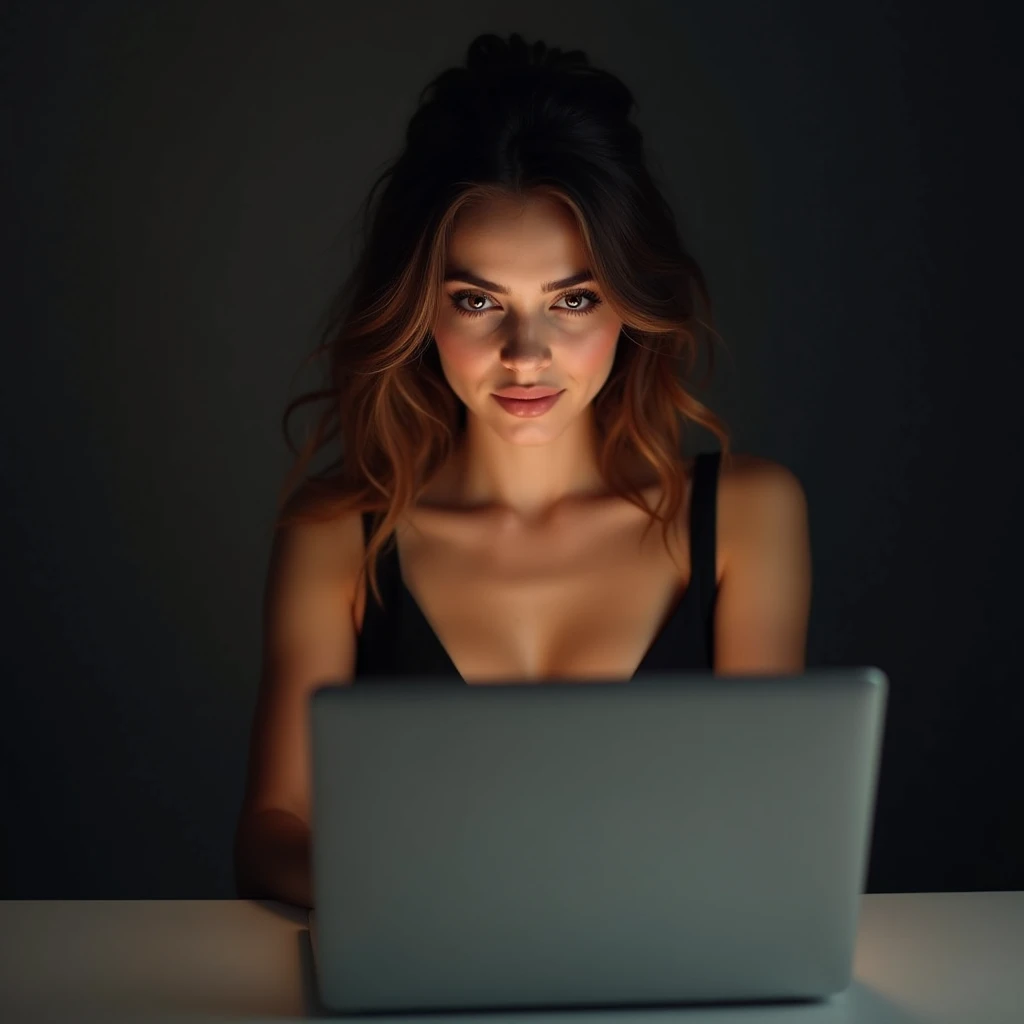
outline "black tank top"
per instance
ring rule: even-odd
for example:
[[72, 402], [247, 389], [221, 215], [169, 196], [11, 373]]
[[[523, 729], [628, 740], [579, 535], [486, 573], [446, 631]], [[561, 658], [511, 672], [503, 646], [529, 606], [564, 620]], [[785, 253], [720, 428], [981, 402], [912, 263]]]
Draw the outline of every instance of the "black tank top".
[[[716, 523], [717, 485], [721, 452], [702, 452], [695, 457], [689, 523], [690, 533], [691, 579], [666, 617], [636, 672], [688, 671], [709, 672], [713, 667], [713, 615], [716, 592]], [[381, 607], [367, 585], [364, 620], [358, 640], [354, 680], [385, 681], [388, 676], [430, 675], [451, 677], [454, 682], [464, 681], [422, 611], [401, 578], [396, 548], [392, 540], [391, 547], [377, 557], [378, 580], [384, 603]], [[364, 538], [369, 536], [371, 513], [363, 514]]]

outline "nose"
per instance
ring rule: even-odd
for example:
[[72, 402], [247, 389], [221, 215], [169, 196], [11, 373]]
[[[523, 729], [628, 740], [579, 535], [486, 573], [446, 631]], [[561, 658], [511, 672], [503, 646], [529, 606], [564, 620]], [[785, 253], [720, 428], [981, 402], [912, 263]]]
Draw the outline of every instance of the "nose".
[[523, 371], [527, 373], [543, 369], [550, 365], [551, 356], [549, 347], [536, 337], [528, 338], [521, 335], [506, 342], [503, 346], [501, 352], [501, 363], [507, 368], [514, 371]]

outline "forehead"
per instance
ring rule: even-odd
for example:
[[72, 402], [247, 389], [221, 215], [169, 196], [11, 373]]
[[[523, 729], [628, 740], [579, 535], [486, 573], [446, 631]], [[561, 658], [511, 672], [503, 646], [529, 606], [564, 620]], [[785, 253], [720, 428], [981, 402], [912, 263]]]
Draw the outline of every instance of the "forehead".
[[465, 266], [488, 277], [488, 272], [525, 280], [547, 280], [570, 272], [585, 262], [585, 249], [574, 217], [564, 205], [548, 197], [521, 199], [514, 198], [489, 200], [461, 210], [456, 217], [448, 250], [449, 266]]

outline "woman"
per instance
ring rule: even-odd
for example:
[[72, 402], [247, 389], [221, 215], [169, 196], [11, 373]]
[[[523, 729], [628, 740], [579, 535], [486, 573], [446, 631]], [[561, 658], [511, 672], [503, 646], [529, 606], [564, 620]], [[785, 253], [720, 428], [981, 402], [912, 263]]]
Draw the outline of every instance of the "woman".
[[[589, 64], [585, 55], [485, 34], [471, 43], [466, 62], [430, 82], [407, 129], [405, 150], [371, 190], [390, 178], [365, 234], [362, 255], [334, 304], [320, 351], [330, 356], [329, 387], [293, 402], [285, 416], [307, 400], [325, 397], [330, 403], [285, 484], [266, 590], [264, 668], [253, 728], [247, 789], [236, 838], [236, 870], [241, 895], [268, 895], [310, 907], [307, 702], [312, 689], [326, 682], [383, 681], [391, 674], [439, 673], [465, 683], [627, 680], [640, 671], [802, 672], [810, 601], [810, 554], [805, 496], [795, 475], [771, 460], [730, 454], [727, 429], [683, 384], [696, 356], [697, 297], [711, 310], [703, 275], [679, 238], [673, 215], [644, 164], [642, 136], [628, 118], [634, 99], [621, 81]], [[680, 456], [685, 423], [704, 425], [719, 437], [723, 451]], [[338, 439], [343, 453], [322, 475], [306, 476], [311, 458]]]

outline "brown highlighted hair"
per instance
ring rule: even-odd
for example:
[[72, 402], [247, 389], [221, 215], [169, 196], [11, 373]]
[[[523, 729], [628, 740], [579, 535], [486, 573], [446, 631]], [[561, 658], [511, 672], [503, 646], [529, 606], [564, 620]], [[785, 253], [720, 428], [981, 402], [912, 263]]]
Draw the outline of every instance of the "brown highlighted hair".
[[[374, 514], [363, 570], [380, 601], [375, 559], [393, 540], [394, 526], [451, 453], [466, 421], [466, 409], [445, 380], [431, 333], [443, 295], [445, 260], [457, 213], [490, 198], [546, 196], [563, 203], [575, 218], [594, 278], [623, 325], [609, 378], [593, 401], [600, 471], [611, 491], [645, 509], [667, 534], [683, 503], [686, 483], [680, 453], [686, 423], [697, 423], [718, 436], [725, 459], [729, 454], [729, 433], [723, 421], [686, 389], [700, 348], [697, 324], [717, 337], [704, 273], [682, 244], [673, 212], [646, 167], [641, 131], [628, 119], [635, 100], [627, 87], [609, 72], [591, 66], [585, 54], [485, 33], [470, 43], [465, 64], [442, 72], [425, 87], [406, 131], [404, 151], [377, 178], [363, 206], [362, 247], [354, 268], [330, 304], [320, 342], [307, 362], [326, 355], [329, 365], [324, 386], [294, 398], [283, 414], [284, 439], [296, 459], [281, 488], [276, 526], [327, 520], [353, 510]], [[652, 511], [622, 469], [639, 457], [649, 463], [662, 483], [662, 499]], [[300, 451], [292, 442], [287, 423], [297, 408], [313, 402], [327, 402]], [[341, 453], [321, 474], [306, 474], [313, 457], [337, 441]], [[388, 182], [375, 206], [373, 197]]]

